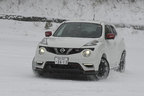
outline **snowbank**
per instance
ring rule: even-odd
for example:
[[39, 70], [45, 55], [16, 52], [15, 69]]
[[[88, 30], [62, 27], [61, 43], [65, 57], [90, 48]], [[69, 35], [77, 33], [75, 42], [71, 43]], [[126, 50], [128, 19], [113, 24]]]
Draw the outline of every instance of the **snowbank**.
[[[77, 19], [94, 20], [92, 19], [103, 21], [115, 23], [129, 24], [136, 25], [144, 25], [144, 1], [142, 0], [1, 0], [0, 3], [0, 13], [3, 14], [17, 15], [30, 16], [41, 16], [53, 18], [62, 18], [72, 20]], [[136, 1], [134, 2], [129, 2], [131, 1]]]

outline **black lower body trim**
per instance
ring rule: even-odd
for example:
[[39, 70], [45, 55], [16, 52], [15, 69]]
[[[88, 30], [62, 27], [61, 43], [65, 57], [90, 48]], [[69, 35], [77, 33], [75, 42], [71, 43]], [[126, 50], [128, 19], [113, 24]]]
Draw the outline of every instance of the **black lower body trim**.
[[97, 73], [93, 70], [88, 71], [84, 71], [82, 67], [81, 68], [80, 64], [73, 62], [71, 62], [67, 65], [54, 64], [54, 62], [46, 62], [45, 67], [44, 65], [44, 69], [36, 68], [36, 71], [43, 71], [45, 73], [49, 73], [64, 74], [73, 74], [78, 75], [82, 74], [87, 75], [94, 75]]

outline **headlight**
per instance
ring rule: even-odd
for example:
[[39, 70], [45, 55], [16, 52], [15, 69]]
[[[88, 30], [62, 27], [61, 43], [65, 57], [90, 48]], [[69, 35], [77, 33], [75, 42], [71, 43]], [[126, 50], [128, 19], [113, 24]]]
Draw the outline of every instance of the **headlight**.
[[91, 54], [91, 50], [89, 49], [85, 49], [82, 53], [83, 56], [85, 57], [89, 57]]
[[45, 49], [46, 48], [42, 47], [40, 48], [39, 49], [39, 54], [41, 55], [45, 53]]

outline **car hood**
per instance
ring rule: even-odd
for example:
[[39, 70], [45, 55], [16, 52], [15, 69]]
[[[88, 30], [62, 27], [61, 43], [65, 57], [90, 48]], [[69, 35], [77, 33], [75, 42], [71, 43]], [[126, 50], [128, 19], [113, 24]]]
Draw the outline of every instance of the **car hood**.
[[91, 41], [96, 40], [96, 38], [79, 38], [65, 37], [49, 37], [48, 39], [47, 37], [47, 42], [49, 47], [57, 47], [72, 48], [79, 48], [83, 46]]

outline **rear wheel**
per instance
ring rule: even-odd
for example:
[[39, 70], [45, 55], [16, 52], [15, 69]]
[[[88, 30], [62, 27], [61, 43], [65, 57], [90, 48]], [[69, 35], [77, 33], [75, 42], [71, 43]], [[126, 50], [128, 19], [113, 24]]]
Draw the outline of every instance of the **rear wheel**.
[[126, 52], [124, 51], [121, 56], [121, 57], [118, 69], [119, 72], [124, 72], [125, 70], [125, 62]]
[[101, 58], [101, 60], [98, 71], [96, 75], [96, 77], [98, 80], [105, 79], [108, 77], [110, 69], [108, 61], [104, 58]]

